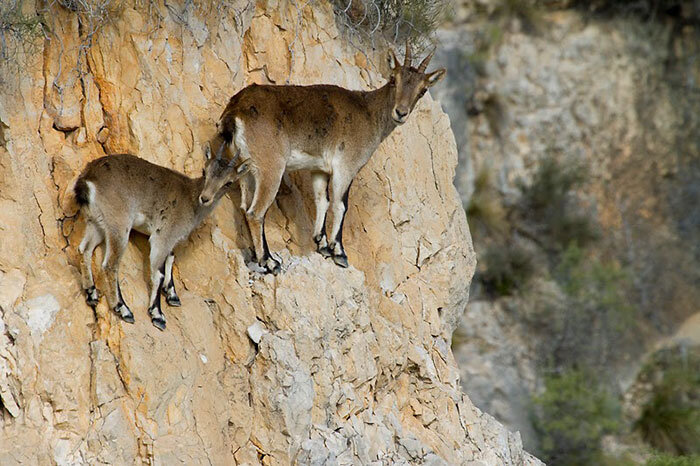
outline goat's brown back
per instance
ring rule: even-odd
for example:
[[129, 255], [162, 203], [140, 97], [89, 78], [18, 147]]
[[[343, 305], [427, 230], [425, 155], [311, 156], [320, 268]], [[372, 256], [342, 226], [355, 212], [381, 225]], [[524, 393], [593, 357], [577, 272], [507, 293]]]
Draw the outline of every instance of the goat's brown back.
[[377, 118], [367, 98], [367, 93], [345, 89], [334, 85], [322, 85], [300, 86], [251, 85], [243, 89], [231, 98], [221, 117], [220, 133], [230, 141], [235, 131], [235, 119], [239, 118], [249, 127], [264, 128], [265, 133], [278, 138], [285, 138], [292, 146], [310, 153], [316, 153], [331, 144], [347, 142], [342, 140], [350, 135], [367, 134]]
[[181, 201], [183, 195], [193, 198], [198, 194], [194, 192], [194, 180], [180, 173], [130, 154], [114, 154], [90, 161], [80, 176], [76, 187], [81, 186], [83, 182], [91, 181], [100, 196], [109, 197], [111, 206], [118, 206], [125, 209], [137, 206], [152, 208], [157, 204], [165, 205]]

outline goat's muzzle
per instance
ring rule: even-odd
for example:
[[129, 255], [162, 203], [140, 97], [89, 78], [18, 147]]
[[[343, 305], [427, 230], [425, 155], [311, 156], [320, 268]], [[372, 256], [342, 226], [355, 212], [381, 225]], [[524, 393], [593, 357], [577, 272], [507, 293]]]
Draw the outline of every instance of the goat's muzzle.
[[399, 108], [394, 108], [392, 114], [392, 118], [397, 124], [401, 124], [405, 123], [407, 119], [410, 112], [406, 111], [405, 112], [398, 109]]

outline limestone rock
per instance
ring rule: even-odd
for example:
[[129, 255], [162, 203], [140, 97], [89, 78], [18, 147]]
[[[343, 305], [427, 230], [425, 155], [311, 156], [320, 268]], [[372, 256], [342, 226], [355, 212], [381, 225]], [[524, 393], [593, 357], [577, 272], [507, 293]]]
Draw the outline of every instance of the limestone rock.
[[[648, 326], [663, 335], [697, 312], [700, 292], [697, 285], [700, 274], [700, 212], [697, 189], [700, 172], [700, 111], [700, 64], [694, 58], [700, 49], [700, 27], [679, 27], [663, 21], [643, 21], [629, 14], [595, 19], [562, 1], [551, 9], [545, 5], [537, 14], [542, 22], [540, 33], [530, 34], [520, 28], [501, 25], [501, 37], [485, 55], [478, 48], [478, 33], [493, 29], [493, 18], [469, 16], [477, 3], [488, 11], [499, 2], [481, 0], [477, 2], [458, 2], [462, 24], [439, 32], [442, 46], [433, 62], [450, 70], [445, 80], [431, 91], [449, 114], [456, 137], [460, 158], [455, 183], [466, 205], [470, 201], [479, 172], [487, 170], [505, 205], [518, 201], [520, 181], [528, 181], [541, 159], [551, 156], [563, 161], [578, 160], [590, 168], [590, 178], [580, 194], [590, 207], [589, 214], [601, 226], [605, 240], [597, 246], [624, 265], [632, 278], [638, 316], [650, 316]], [[538, 337], [531, 334], [524, 316], [533, 304], [526, 298], [507, 298], [494, 302], [489, 299], [471, 301], [458, 329], [467, 342], [456, 350], [464, 387], [475, 403], [512, 429], [520, 430], [528, 447], [537, 444], [528, 405], [543, 380], [536, 372]], [[636, 349], [615, 368], [622, 386], [631, 383], [644, 354]], [[530, 283], [524, 295], [548, 297], [549, 291]]]
[[[43, 43], [45, 60], [15, 76], [2, 75], [0, 177], [0, 464], [119, 464], [148, 463], [223, 464], [462, 464], [472, 461], [488, 464], [537, 464], [522, 451], [520, 440], [473, 406], [458, 384], [458, 371], [448, 342], [465, 305], [475, 262], [465, 215], [452, 184], [457, 153], [448, 118], [428, 96], [421, 101], [411, 118], [384, 143], [353, 184], [344, 236], [351, 267], [342, 270], [316, 253], [311, 237], [313, 208], [307, 174], [292, 175], [290, 192], [279, 196], [268, 216], [267, 234], [272, 250], [285, 261], [281, 276], [263, 276], [248, 269], [250, 241], [234, 192], [176, 252], [174, 275], [183, 307], [166, 309], [168, 330], [160, 333], [147, 318], [146, 240], [135, 234], [120, 267], [121, 288], [137, 319], [133, 326], [116, 319], [103, 300], [93, 313], [80, 290], [77, 246], [85, 226], [71, 202], [71, 186], [86, 163], [109, 152], [129, 152], [197, 177], [203, 165], [202, 145], [214, 134], [216, 121], [229, 97], [251, 81], [332, 82], [355, 88], [371, 88], [383, 80], [370, 68], [359, 68], [355, 50], [339, 36], [330, 5], [308, 6], [299, 14], [292, 4], [232, 2], [211, 9], [195, 7], [189, 2], [168, 2], [154, 11], [128, 5], [93, 37], [76, 87], [63, 86], [81, 106], [82, 121], [56, 102], [52, 83], [59, 65], [53, 39]], [[67, 43], [81, 43], [80, 29], [70, 24], [53, 30]], [[99, 247], [95, 259], [98, 288], [103, 287]], [[70, 20], [71, 13], [63, 10], [48, 21]], [[71, 138], [64, 133], [73, 127], [81, 129]]]

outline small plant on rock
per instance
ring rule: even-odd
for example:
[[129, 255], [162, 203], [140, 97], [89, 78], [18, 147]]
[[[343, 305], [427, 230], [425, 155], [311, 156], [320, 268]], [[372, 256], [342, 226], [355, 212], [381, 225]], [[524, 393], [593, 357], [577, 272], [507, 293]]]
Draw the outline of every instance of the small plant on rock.
[[619, 426], [619, 406], [615, 399], [598, 384], [593, 374], [578, 370], [572, 370], [545, 378], [545, 392], [533, 399], [533, 422], [541, 437], [541, 456], [548, 464], [578, 466], [599, 464], [602, 457], [600, 442], [602, 437], [617, 430]]
[[520, 187], [522, 194], [519, 206], [520, 213], [525, 221], [532, 224], [537, 234], [546, 237], [547, 244], [558, 250], [563, 250], [571, 244], [575, 243], [582, 247], [597, 239], [598, 235], [591, 216], [586, 213], [578, 201], [575, 192], [584, 185], [587, 179], [587, 172], [582, 163], [572, 160], [560, 161], [552, 156], [542, 159], [529, 184], [521, 183]]
[[531, 253], [519, 245], [511, 243], [504, 244], [492, 244], [486, 251], [482, 259], [484, 266], [478, 277], [488, 293], [494, 296], [500, 296], [509, 295], [524, 288], [534, 271], [533, 260]]
[[665, 353], [666, 358], [658, 363], [656, 368], [650, 367], [645, 371], [662, 375], [655, 380], [650, 376], [653, 387], [651, 398], [643, 407], [641, 415], [634, 425], [648, 444], [663, 452], [679, 455], [700, 454], [700, 350], [692, 348], [688, 350]]

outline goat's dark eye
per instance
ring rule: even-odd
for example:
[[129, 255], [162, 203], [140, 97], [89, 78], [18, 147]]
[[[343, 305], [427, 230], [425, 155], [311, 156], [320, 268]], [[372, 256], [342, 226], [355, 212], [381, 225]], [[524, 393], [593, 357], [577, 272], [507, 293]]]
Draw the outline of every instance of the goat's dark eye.
[[202, 169], [202, 176], [204, 177], [206, 173], [206, 170], [204, 169]]
[[389, 84], [393, 86], [393, 84], [394, 86], [396, 81], [394, 76], [393, 75], [390, 77]]
[[233, 181], [231, 181], [227, 182], [224, 186], [226, 188], [228, 188], [233, 185]]
[[421, 97], [426, 93], [427, 89], [423, 89], [423, 91], [422, 89], [419, 95]]

